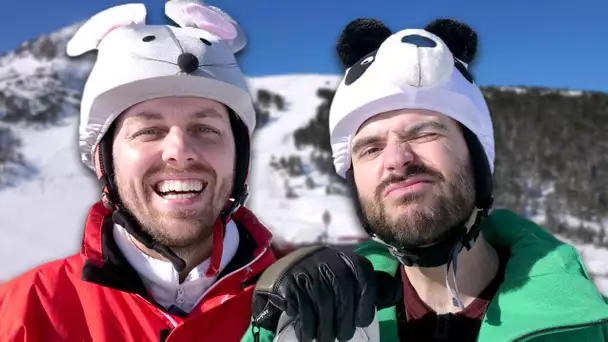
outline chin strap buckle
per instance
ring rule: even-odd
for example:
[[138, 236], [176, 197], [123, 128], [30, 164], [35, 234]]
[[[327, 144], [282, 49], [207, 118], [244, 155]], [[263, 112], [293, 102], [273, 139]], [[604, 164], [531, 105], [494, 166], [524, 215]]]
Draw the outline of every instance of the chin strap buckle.
[[227, 225], [232, 216], [240, 207], [244, 205], [249, 196], [249, 187], [246, 183], [243, 187], [243, 191], [241, 195], [234, 199], [228, 208], [221, 214], [222, 222]]

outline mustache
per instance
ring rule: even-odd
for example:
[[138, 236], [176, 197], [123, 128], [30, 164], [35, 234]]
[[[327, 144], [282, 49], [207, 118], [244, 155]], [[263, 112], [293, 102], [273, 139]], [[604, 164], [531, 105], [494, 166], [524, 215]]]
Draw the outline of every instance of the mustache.
[[443, 175], [438, 171], [420, 164], [412, 165], [407, 167], [403, 174], [391, 174], [383, 180], [377, 188], [376, 187], [375, 196], [377, 198], [381, 198], [382, 195], [387, 187], [393, 184], [407, 181], [411, 178], [420, 175], [427, 175], [438, 181], [443, 181], [444, 179]]
[[144, 178], [148, 178], [156, 175], [173, 176], [178, 176], [182, 174], [189, 173], [193, 173], [214, 174], [213, 170], [209, 167], [202, 164], [193, 164], [184, 169], [177, 169], [167, 165], [163, 165], [149, 169], [144, 176]]

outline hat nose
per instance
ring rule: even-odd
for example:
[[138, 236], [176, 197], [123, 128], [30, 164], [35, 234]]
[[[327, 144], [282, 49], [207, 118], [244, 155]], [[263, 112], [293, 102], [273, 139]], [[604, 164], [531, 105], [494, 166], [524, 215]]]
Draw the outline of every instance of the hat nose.
[[418, 47], [423, 47], [432, 48], [437, 46], [436, 42], [429, 38], [416, 34], [411, 34], [413, 35], [409, 35], [402, 37], [401, 42], [406, 43], [414, 45]]
[[180, 54], [178, 57], [177, 63], [179, 67], [182, 71], [190, 74], [197, 70], [199, 65], [199, 61], [197, 57], [191, 53], [187, 52]]

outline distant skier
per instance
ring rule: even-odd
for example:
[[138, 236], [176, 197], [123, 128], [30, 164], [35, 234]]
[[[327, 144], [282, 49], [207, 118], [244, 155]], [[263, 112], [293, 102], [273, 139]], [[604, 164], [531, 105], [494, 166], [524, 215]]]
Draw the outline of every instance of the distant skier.
[[[491, 116], [483, 95], [468, 68], [477, 50], [477, 34], [465, 24], [446, 19], [436, 20], [424, 28], [393, 32], [377, 20], [359, 19], [348, 24], [340, 38], [338, 51], [346, 70], [332, 102], [329, 115], [331, 148], [336, 172], [350, 185], [357, 211], [366, 230], [376, 241], [366, 242], [352, 255], [324, 247], [289, 256], [262, 275], [253, 301], [254, 325], [244, 341], [347, 341], [560, 341], [608, 341], [608, 305], [589, 276], [575, 248], [559, 241], [533, 222], [508, 210], [491, 210], [493, 202], [494, 138]], [[382, 270], [403, 289], [403, 298], [388, 303], [382, 298], [395, 287], [383, 287], [388, 279], [376, 280]], [[525, 50], [518, 50], [519, 58], [525, 58]]]
[[319, 237], [319, 241], [322, 243], [327, 243], [329, 236], [329, 225], [331, 221], [331, 215], [330, 213], [327, 209], [323, 212], [322, 216], [322, 220], [324, 228], [323, 232], [321, 233]]
[[270, 233], [243, 204], [247, 194], [246, 184], [250, 158], [249, 138], [256, 124], [252, 100], [234, 56], [244, 45], [244, 38], [236, 23], [218, 9], [190, 1], [168, 1], [166, 5], [167, 14], [182, 27], [144, 25], [146, 10], [140, 3], [118, 6], [99, 13], [81, 27], [68, 45], [68, 54], [77, 55], [98, 48], [97, 60], [84, 88], [81, 107], [80, 145], [84, 163], [104, 182], [103, 200], [91, 206], [86, 220], [81, 253], [42, 265], [0, 286], [0, 341], [64, 342], [167, 341], [238, 341], [249, 326], [253, 288], [257, 275], [275, 260], [270, 248]]

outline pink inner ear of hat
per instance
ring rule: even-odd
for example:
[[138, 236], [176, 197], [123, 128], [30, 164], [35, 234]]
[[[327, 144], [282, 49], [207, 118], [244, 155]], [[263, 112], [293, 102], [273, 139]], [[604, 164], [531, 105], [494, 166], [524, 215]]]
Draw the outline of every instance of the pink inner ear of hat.
[[212, 10], [198, 4], [189, 4], [182, 8], [183, 12], [191, 18], [198, 28], [211, 32], [223, 40], [229, 40], [234, 39], [237, 35], [237, 31], [233, 24], [230, 22], [220, 14]]

